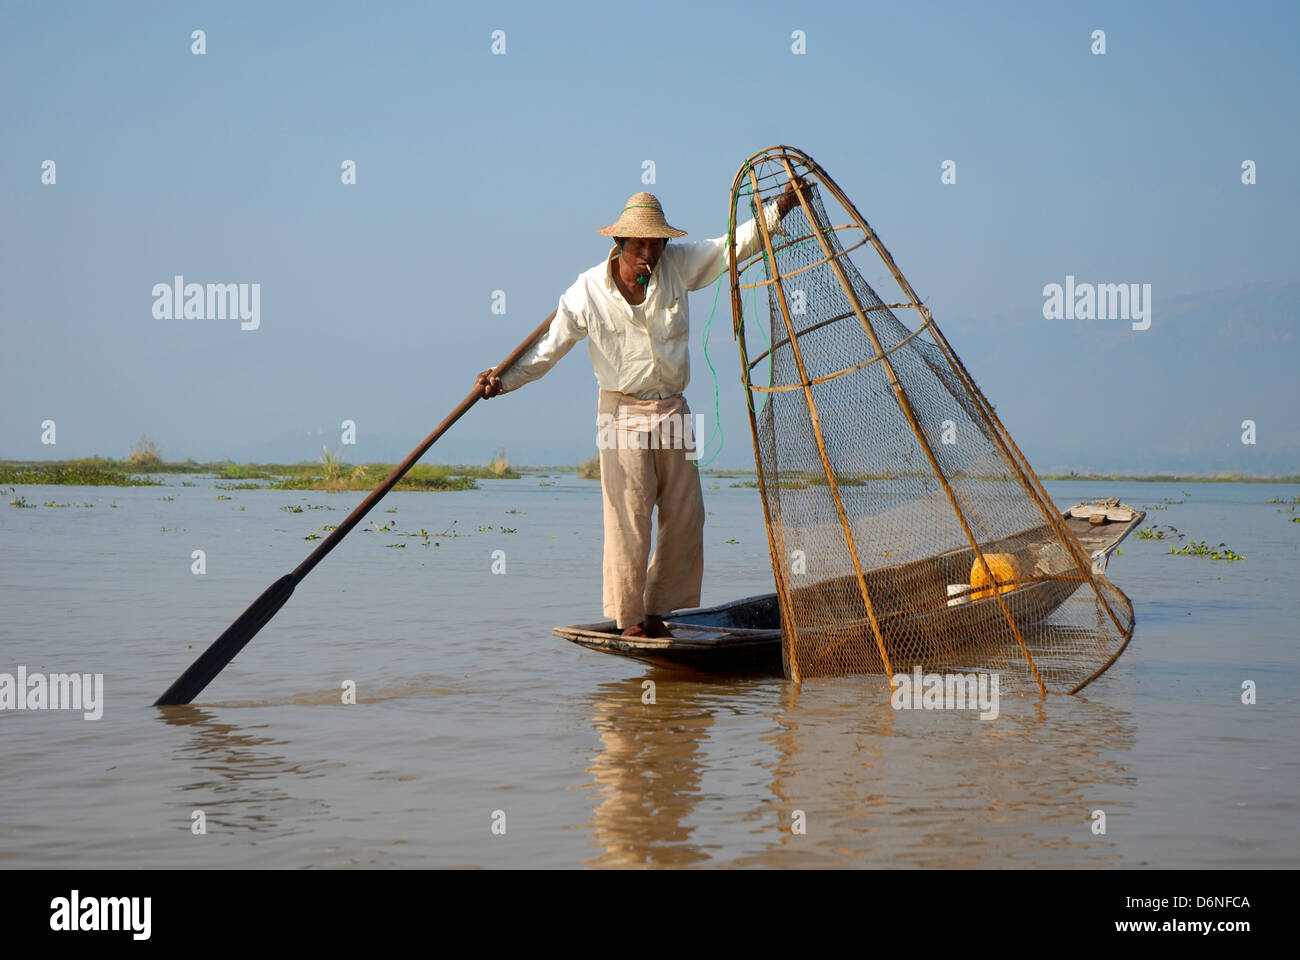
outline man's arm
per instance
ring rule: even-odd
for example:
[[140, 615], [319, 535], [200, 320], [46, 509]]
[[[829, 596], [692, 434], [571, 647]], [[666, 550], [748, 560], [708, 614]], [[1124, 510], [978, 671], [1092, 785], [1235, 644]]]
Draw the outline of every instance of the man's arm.
[[491, 376], [492, 370], [481, 372], [476, 379], [476, 385], [484, 386], [484, 397], [488, 398], [514, 390], [544, 375], [580, 340], [587, 335], [581, 279], [560, 298], [556, 313], [547, 331], [518, 361], [500, 376]]
[[[674, 256], [680, 257], [682, 270], [689, 290], [697, 290], [712, 284], [727, 267], [730, 253], [728, 239], [723, 237], [689, 243], [670, 243], [665, 252], [675, 250]], [[764, 205], [762, 212], [771, 235], [784, 235], [780, 220], [799, 203], [793, 184], [789, 184], [776, 201]], [[736, 228], [737, 259], [742, 262], [755, 254], [760, 249], [762, 242], [757, 222], [752, 219]]]

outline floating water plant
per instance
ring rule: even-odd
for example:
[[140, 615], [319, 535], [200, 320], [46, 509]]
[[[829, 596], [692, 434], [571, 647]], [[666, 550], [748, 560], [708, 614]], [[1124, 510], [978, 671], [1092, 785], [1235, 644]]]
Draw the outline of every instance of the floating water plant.
[[1203, 541], [1192, 541], [1179, 547], [1170, 548], [1170, 554], [1208, 556], [1212, 559], [1221, 559], [1231, 561], [1245, 560], [1245, 557], [1226, 547], [1222, 542], [1215, 547], [1210, 547]]

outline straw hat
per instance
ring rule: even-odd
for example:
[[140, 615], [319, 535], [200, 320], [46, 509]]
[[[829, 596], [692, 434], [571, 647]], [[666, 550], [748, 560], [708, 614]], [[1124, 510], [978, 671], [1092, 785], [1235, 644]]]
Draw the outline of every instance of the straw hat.
[[599, 234], [611, 237], [658, 238], [671, 238], [687, 236], [686, 232], [667, 225], [660, 201], [653, 195], [646, 192], [638, 192], [629, 198], [617, 222], [597, 230]]

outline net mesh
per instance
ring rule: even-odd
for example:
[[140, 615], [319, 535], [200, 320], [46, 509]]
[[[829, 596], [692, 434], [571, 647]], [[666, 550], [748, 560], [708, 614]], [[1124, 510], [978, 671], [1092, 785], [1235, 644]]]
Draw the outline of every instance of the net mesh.
[[[732, 229], [799, 177], [798, 202], [772, 235], [761, 217], [759, 254], [730, 268], [733, 320], [741, 347], [758, 471], [782, 616], [785, 671], [791, 677], [949, 670], [987, 670], [1023, 677], [1043, 688], [1077, 690], [1111, 664], [1131, 637], [1134, 616], [1127, 597], [1099, 573], [942, 334], [868, 224], [818, 165], [796, 149], [779, 146], [755, 155], [741, 168], [732, 191]], [[846, 249], [875, 260], [901, 292], [891, 308], [854, 266]], [[751, 307], [750, 328], [765, 334], [750, 358], [743, 301], [752, 289], [766, 299], [767, 322]], [[917, 318], [914, 328], [902, 322], [895, 310]]]

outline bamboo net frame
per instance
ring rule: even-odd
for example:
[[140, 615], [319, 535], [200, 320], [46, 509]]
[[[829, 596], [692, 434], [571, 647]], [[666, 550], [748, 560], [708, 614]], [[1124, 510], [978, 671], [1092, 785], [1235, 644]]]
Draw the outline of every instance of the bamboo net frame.
[[[782, 615], [784, 668], [789, 678], [881, 672], [890, 678], [913, 669], [986, 669], [1022, 677], [1044, 694], [1050, 688], [1076, 693], [1113, 664], [1131, 638], [1135, 619], [1128, 598], [1093, 566], [1026, 459], [873, 229], [834, 181], [811, 157], [791, 146], [773, 146], [751, 156], [735, 175], [729, 202], [729, 278], [734, 334], [738, 342], [768, 541]], [[902, 295], [887, 303], [859, 273], [849, 253], [870, 245]], [[798, 201], [774, 236], [757, 210], [792, 183]], [[734, 237], [740, 217], [756, 219], [761, 249], [739, 262]], [[745, 313], [744, 292], [766, 292], [768, 319]], [[765, 348], [750, 359], [746, 332], [766, 327]], [[911, 330], [894, 311], [914, 311], [918, 322]], [[828, 216], [827, 201], [845, 215]]]

